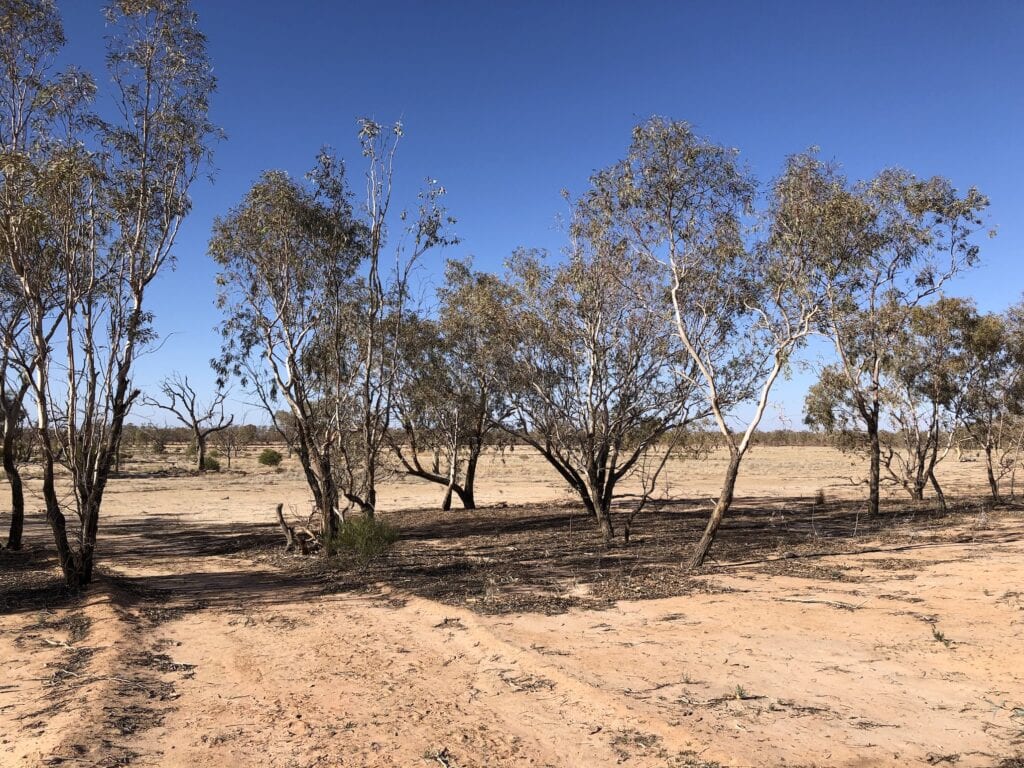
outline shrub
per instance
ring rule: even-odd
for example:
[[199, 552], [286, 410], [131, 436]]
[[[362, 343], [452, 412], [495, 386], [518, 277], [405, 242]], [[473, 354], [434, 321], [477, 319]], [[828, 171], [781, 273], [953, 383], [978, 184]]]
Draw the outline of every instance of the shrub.
[[221, 468], [220, 462], [215, 458], [209, 455], [204, 457], [203, 468], [206, 471], [219, 472]]
[[280, 464], [283, 458], [281, 453], [271, 448], [266, 448], [258, 455], [258, 463], [265, 466], [276, 467]]
[[384, 554], [394, 543], [399, 536], [393, 527], [376, 518], [370, 518], [360, 515], [346, 520], [340, 526], [335, 541], [337, 548], [352, 553], [361, 562], [367, 562]]
[[163, 438], [158, 436], [153, 439], [150, 447], [153, 454], [161, 455], [166, 452], [166, 443]]

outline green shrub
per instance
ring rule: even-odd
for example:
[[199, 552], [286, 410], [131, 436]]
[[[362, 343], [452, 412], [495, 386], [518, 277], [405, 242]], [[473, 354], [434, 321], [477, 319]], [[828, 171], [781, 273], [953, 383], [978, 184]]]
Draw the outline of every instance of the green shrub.
[[284, 458], [281, 453], [271, 448], [266, 448], [258, 455], [258, 463], [265, 466], [274, 467], [278, 466]]
[[220, 462], [215, 458], [209, 455], [204, 457], [203, 467], [204, 471], [219, 472], [221, 468]]
[[370, 518], [360, 515], [346, 520], [340, 526], [335, 541], [337, 549], [351, 553], [361, 562], [367, 562], [384, 554], [394, 543], [399, 536], [393, 527], [376, 518]]

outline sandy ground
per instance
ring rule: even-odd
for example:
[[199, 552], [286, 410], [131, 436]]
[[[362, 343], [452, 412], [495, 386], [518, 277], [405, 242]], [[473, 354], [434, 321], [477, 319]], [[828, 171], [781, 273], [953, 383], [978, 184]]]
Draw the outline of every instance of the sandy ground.
[[[403, 592], [383, 583], [370, 590], [330, 594], [317, 579], [282, 569], [236, 545], [257, 525], [264, 531], [278, 500], [304, 512], [308, 496], [294, 467], [277, 474], [258, 468], [250, 458], [240, 465], [246, 474], [118, 479], [108, 497], [102, 531], [104, 574], [84, 598], [0, 614], [0, 765], [281, 766], [746, 766], [1016, 766], [1024, 741], [1024, 518], [1013, 512], [953, 520], [941, 535], [857, 542], [860, 553], [816, 557], [814, 567], [842, 575], [825, 580], [765, 571], [764, 563], [725, 563], [693, 594], [549, 614], [484, 615]], [[766, 508], [785, 515], [789, 499], [822, 491], [830, 498], [857, 498], [857, 462], [829, 449], [758, 449], [751, 457], [738, 492], [765, 499]], [[550, 504], [570, 498], [549, 469], [524, 450], [491, 458], [479, 482], [480, 505]], [[713, 496], [723, 458], [672, 466], [667, 491]], [[403, 510], [437, 503], [437, 487], [397, 480], [384, 488], [381, 505], [400, 526]], [[948, 490], [981, 489], [982, 465], [948, 463], [941, 476]], [[28, 537], [45, 542], [46, 532], [34, 515]], [[565, 588], [585, 593], [590, 587], [581, 582]]]

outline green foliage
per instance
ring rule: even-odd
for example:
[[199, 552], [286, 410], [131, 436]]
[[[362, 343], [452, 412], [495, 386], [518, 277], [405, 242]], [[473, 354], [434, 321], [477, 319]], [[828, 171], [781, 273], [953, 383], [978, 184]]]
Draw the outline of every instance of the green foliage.
[[265, 448], [259, 455], [257, 459], [259, 464], [270, 467], [278, 467], [284, 458], [281, 453], [271, 448]]
[[365, 563], [381, 556], [392, 546], [399, 536], [393, 527], [378, 519], [361, 516], [348, 519], [340, 525], [334, 542], [336, 550], [350, 553], [360, 562]]
[[217, 459], [209, 455], [204, 457], [203, 468], [204, 471], [217, 472], [221, 471], [221, 464]]

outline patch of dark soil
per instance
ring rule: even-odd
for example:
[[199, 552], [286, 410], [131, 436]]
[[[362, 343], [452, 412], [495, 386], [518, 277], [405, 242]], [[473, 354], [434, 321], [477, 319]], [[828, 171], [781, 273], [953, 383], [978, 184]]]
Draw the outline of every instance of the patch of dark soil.
[[168, 654], [145, 650], [126, 655], [126, 662], [135, 668], [150, 668], [162, 673], [183, 673], [182, 677], [189, 679], [194, 677], [195, 665], [184, 663], [174, 662]]
[[605, 579], [591, 585], [591, 594], [598, 598], [602, 598], [610, 603], [622, 600], [651, 599], [696, 594], [721, 594], [738, 591], [734, 589], [716, 584], [706, 577], [694, 575], [676, 566], [669, 568], [649, 568], [639, 572], [611, 574]]
[[[24, 627], [17, 641], [19, 645], [24, 644], [27, 639], [40, 640], [42, 632], [51, 632], [66, 633], [66, 638], [63, 642], [67, 645], [73, 645], [83, 640], [88, 636], [92, 622], [89, 617], [79, 612], [71, 613], [59, 618], [55, 613], [47, 609], [42, 609], [36, 617], [36, 621]], [[46, 638], [45, 642], [49, 644], [55, 643], [53, 638]]]
[[58, 687], [70, 680], [80, 680], [91, 659], [96, 654], [96, 649], [87, 647], [69, 648], [58, 661], [49, 663], [45, 666], [53, 671], [44, 685], [53, 688]]
[[797, 558], [784, 558], [767, 562], [756, 569], [760, 573], [776, 576], [784, 576], [823, 581], [830, 581], [848, 583], [857, 583], [867, 581], [869, 577], [850, 569], [834, 565], [811, 562]]
[[132, 735], [140, 731], [159, 726], [163, 721], [162, 714], [152, 709], [133, 705], [119, 707], [104, 707], [106, 725], [122, 736]]
[[65, 605], [73, 601], [78, 595], [66, 587], [55, 555], [40, 544], [26, 544], [22, 550], [0, 549], [0, 614], [8, 614], [28, 610]]
[[620, 763], [626, 763], [635, 756], [649, 759], [653, 758], [662, 761], [666, 768], [722, 768], [719, 763], [703, 760], [698, 753], [691, 751], [683, 751], [671, 753], [663, 746], [661, 738], [655, 734], [645, 733], [635, 729], [623, 729], [613, 733], [610, 744]]
[[[653, 506], [634, 522], [631, 543], [605, 543], [596, 525], [572, 503], [538, 506], [504, 506], [446, 513], [426, 509], [389, 514], [386, 521], [399, 531], [399, 541], [384, 555], [366, 564], [339, 555], [328, 559], [284, 554], [279, 535], [272, 551], [262, 547], [248, 552], [263, 562], [319, 581], [327, 592], [360, 592], [380, 597], [379, 585], [386, 584], [388, 596], [398, 591], [487, 613], [530, 612], [553, 614], [576, 608], [603, 608], [616, 601], [646, 599], [725, 591], [706, 578], [711, 574], [777, 573], [828, 582], [857, 583], [871, 579], [879, 569], [894, 572], [890, 579], [913, 579], [917, 570], [937, 562], [918, 557], [883, 557], [850, 565], [849, 557], [880, 546], [918, 550], [949, 541], [949, 527], [970, 522], [970, 516], [959, 511], [943, 514], [914, 505], [895, 506], [883, 514], [868, 518], [858, 502], [836, 502], [815, 506], [812, 499], [747, 499], [735, 506], [723, 524], [706, 566], [693, 572], [684, 566], [707, 521], [708, 510], [704, 501], [680, 500]], [[841, 566], [827, 559], [835, 555], [847, 555]]]

